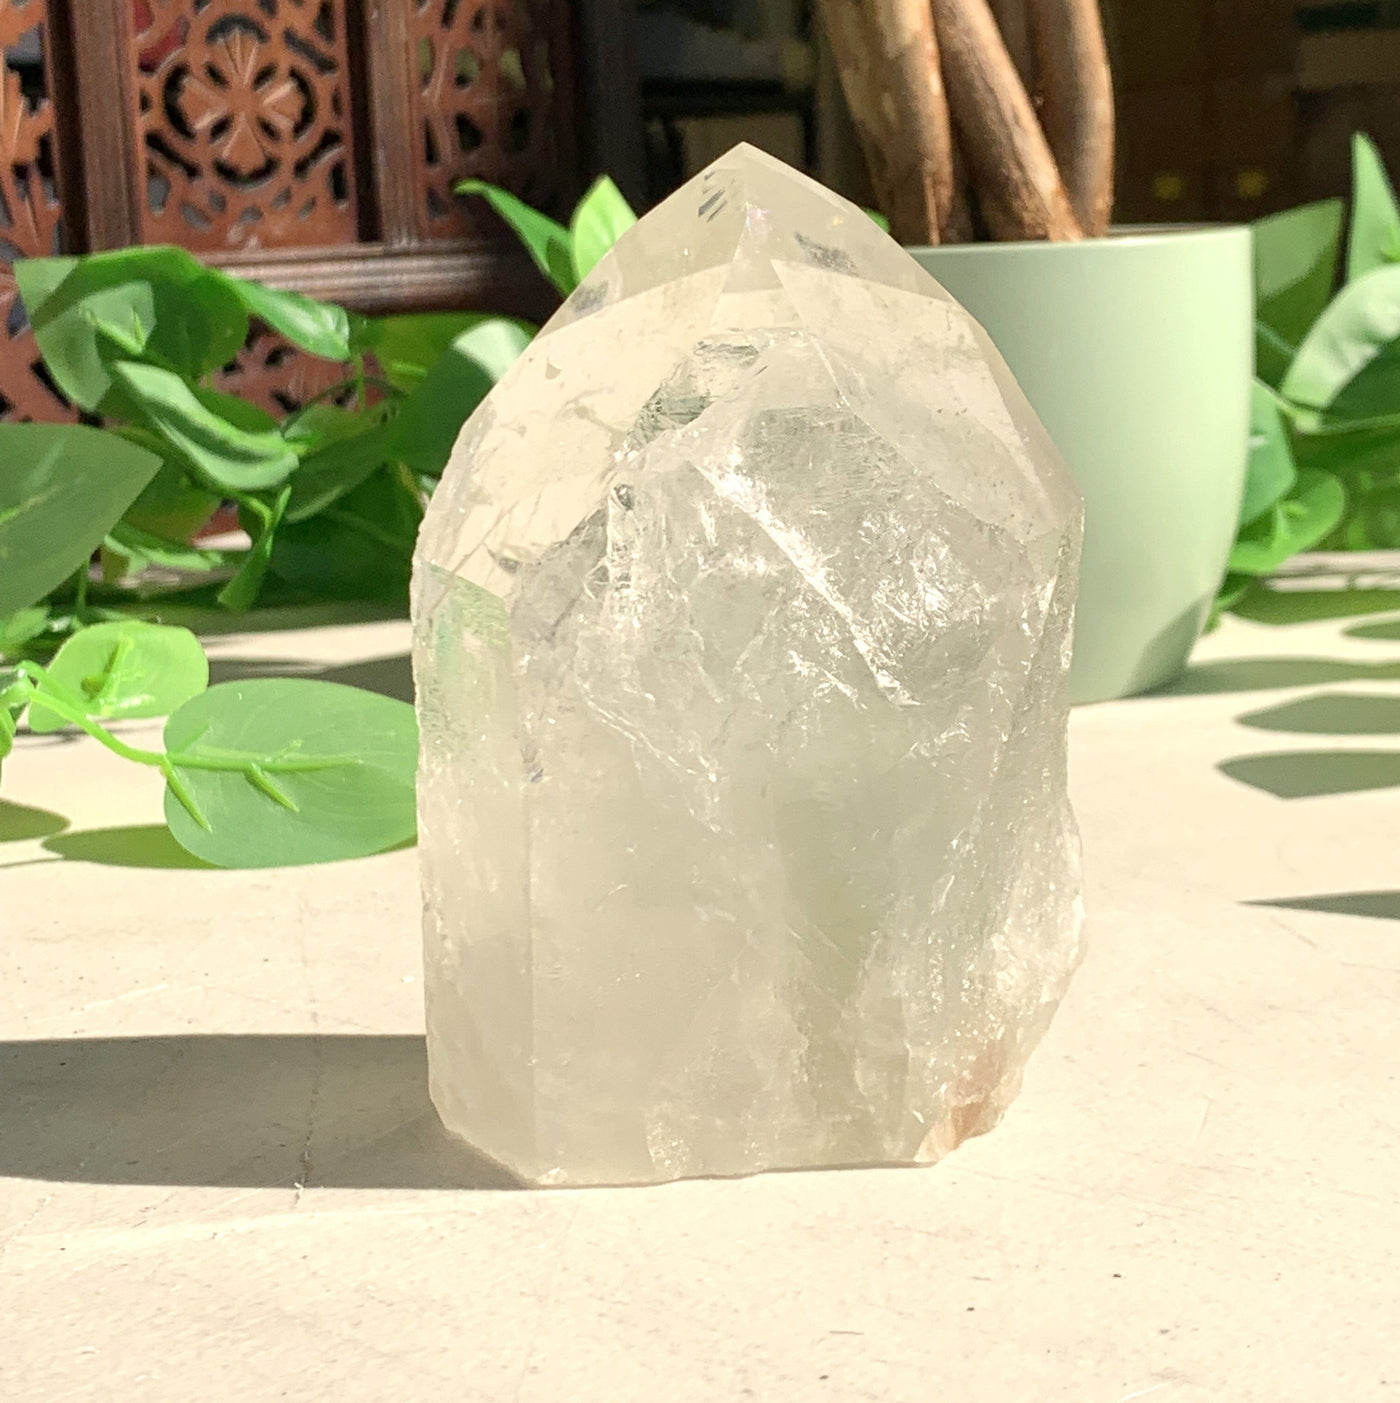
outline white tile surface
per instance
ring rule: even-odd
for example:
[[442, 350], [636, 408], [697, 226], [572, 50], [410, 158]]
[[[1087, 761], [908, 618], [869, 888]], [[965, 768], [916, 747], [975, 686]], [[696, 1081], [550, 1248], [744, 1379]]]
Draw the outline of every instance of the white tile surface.
[[[1285, 751], [1400, 751], [1400, 735], [1297, 734], [1246, 727], [1235, 718], [1315, 695], [1389, 697], [1400, 710], [1400, 641], [1346, 637], [1356, 618], [1273, 627], [1234, 620], [1204, 642], [1179, 693], [1087, 708], [1073, 716], [1073, 777], [1087, 858], [1092, 950], [1004, 1125], [932, 1169], [787, 1175], [646, 1189], [516, 1192], [442, 1138], [423, 1089], [415, 854], [407, 851], [335, 866], [246, 874], [83, 861], [90, 830], [160, 824], [159, 780], [83, 741], [24, 741], [4, 769], [4, 798], [70, 819], [65, 835], [0, 842], [6, 1183], [0, 1214], [5, 1342], [0, 1388], [9, 1403], [498, 1400], [520, 1403], [780, 1403], [992, 1401], [1352, 1403], [1400, 1396], [1400, 789], [1281, 799], [1219, 771], [1219, 762]], [[405, 651], [407, 626], [389, 623], [213, 639], [224, 668], [256, 658], [402, 683]], [[1390, 918], [1252, 903], [1354, 893]], [[143, 862], [170, 856], [156, 829], [121, 840]], [[0, 810], [10, 828], [41, 819]]]

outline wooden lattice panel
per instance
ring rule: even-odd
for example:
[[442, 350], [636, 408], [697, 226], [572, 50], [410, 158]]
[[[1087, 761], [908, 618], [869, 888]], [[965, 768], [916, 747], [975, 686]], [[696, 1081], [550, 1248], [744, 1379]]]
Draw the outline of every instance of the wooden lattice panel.
[[56, 187], [54, 113], [48, 97], [45, 46], [47, 13], [44, 0], [0, 0], [0, 420], [58, 420], [72, 417], [72, 411], [38, 374], [39, 358], [23, 310], [12, 269], [18, 258], [52, 255], [60, 250], [61, 210]]
[[125, 0], [132, 5], [134, 38], [132, 55], [147, 175], [141, 216], [143, 240], [176, 243], [196, 251], [321, 246], [355, 242], [358, 231], [345, 0]]
[[557, 205], [560, 170], [553, 31], [556, 27], [558, 0], [405, 0], [409, 5], [416, 80], [413, 91], [418, 233], [429, 241], [469, 236], [479, 227], [452, 191], [459, 180], [473, 176], [504, 185], [538, 208]]
[[[312, 356], [260, 325], [255, 325], [235, 361], [223, 369], [216, 378], [217, 388], [253, 403], [279, 419], [304, 407], [326, 391], [345, 381], [349, 373], [347, 366]], [[349, 400], [352, 392], [347, 390], [344, 399]]]

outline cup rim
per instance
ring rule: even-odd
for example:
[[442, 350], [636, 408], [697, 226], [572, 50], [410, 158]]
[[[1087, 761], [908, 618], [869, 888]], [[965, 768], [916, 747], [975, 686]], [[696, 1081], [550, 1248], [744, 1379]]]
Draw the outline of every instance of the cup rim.
[[1250, 226], [1242, 223], [1197, 222], [1173, 224], [1128, 224], [1111, 226], [1106, 236], [1059, 242], [1040, 240], [988, 241], [938, 245], [914, 244], [903, 246], [910, 255], [987, 257], [992, 256], [1012, 256], [1061, 257], [1091, 248], [1122, 250], [1150, 247], [1187, 240], [1196, 241], [1233, 241], [1250, 236]]

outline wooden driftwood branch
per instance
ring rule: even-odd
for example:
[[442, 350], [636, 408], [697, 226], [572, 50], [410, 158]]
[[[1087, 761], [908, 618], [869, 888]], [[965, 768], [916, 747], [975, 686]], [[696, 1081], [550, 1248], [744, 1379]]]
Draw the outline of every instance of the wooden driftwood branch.
[[906, 244], [938, 243], [953, 200], [952, 139], [932, 15], [927, 0], [817, 0], [879, 204], [890, 221], [892, 235]]
[[962, 141], [955, 122], [952, 126], [952, 201], [942, 232], [942, 243], [963, 243], [975, 241], [977, 234], [975, 200], [970, 169], [962, 149]]
[[1086, 235], [1102, 235], [1108, 226], [1113, 199], [1114, 115], [1110, 70], [1097, 0], [1028, 0], [1036, 57], [1043, 80], [1045, 132], [1061, 172], [1077, 218]]
[[1082, 230], [1039, 122], [986, 0], [932, 0], [938, 48], [943, 61], [944, 77], [988, 228], [996, 238], [1068, 240], [1082, 237]]
[[1034, 107], [1038, 107], [1038, 85], [1034, 36], [1031, 19], [1030, 0], [990, 0], [990, 6], [1008, 52]]

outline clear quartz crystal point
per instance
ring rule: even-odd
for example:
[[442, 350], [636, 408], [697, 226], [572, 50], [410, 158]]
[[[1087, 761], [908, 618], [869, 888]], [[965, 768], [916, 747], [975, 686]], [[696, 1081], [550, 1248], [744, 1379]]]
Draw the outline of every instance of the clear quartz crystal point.
[[1062, 994], [1081, 950], [1077, 835], [1066, 793], [1066, 681], [1080, 533], [1080, 501], [1045, 433], [981, 328], [860, 210], [768, 156], [738, 146], [623, 235], [467, 423], [423, 525], [414, 573], [415, 662], [422, 732], [420, 806], [431, 1093], [446, 1126], [527, 1181], [544, 1184], [626, 1183], [797, 1167], [929, 1162], [999, 1120]]

